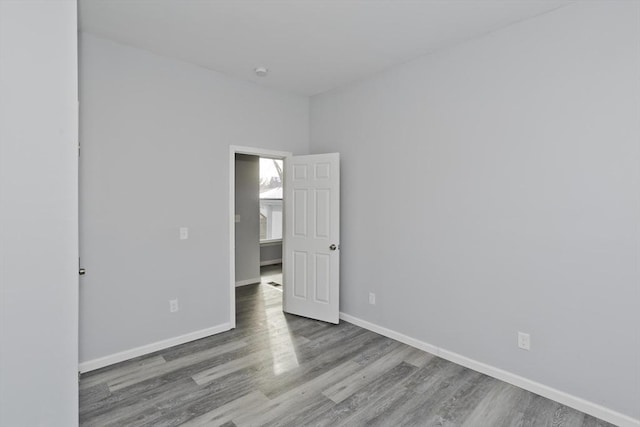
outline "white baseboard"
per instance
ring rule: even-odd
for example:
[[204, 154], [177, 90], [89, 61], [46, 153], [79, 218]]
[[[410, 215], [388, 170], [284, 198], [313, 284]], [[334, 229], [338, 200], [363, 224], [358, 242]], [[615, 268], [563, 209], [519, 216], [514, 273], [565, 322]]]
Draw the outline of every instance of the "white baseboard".
[[260, 262], [260, 266], [264, 266], [277, 264], [281, 264], [282, 262], [282, 258], [278, 259], [268, 260], [262, 261]]
[[341, 312], [340, 319], [427, 352], [460, 365], [516, 386], [552, 400], [621, 427], [640, 427], [640, 420], [631, 417], [578, 397], [531, 380], [493, 366], [475, 360], [408, 336], [398, 332]]
[[340, 314], [340, 319], [387, 337], [419, 349], [435, 355], [438, 355], [438, 347], [429, 344], [392, 330], [380, 326], [342, 312]]
[[213, 335], [232, 329], [229, 323], [225, 323], [213, 327], [200, 330], [179, 336], [156, 342], [117, 353], [99, 358], [80, 363], [79, 370], [82, 373], [91, 371], [117, 363], [157, 351]]
[[257, 278], [247, 279], [246, 280], [236, 281], [235, 286], [238, 287], [253, 284], [262, 282], [260, 277]]

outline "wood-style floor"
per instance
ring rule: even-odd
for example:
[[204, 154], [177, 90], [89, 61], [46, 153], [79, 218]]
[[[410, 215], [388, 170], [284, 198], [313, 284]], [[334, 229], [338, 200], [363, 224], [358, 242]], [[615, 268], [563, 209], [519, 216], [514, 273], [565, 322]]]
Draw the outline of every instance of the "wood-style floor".
[[604, 422], [549, 400], [345, 322], [336, 326], [281, 313], [281, 290], [266, 284], [244, 286], [237, 289], [237, 329], [165, 350], [82, 375], [80, 386], [80, 421], [82, 426], [251, 426], [274, 425], [299, 426], [547, 426], [611, 426]]

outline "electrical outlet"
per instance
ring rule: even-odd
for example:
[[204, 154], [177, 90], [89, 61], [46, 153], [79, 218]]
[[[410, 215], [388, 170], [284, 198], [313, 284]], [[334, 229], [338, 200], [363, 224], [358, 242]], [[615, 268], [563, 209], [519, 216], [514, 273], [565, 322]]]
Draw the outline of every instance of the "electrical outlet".
[[530, 343], [531, 345], [530, 339], [530, 335], [526, 333], [520, 332], [518, 332], [518, 347], [525, 350], [530, 350]]
[[189, 236], [188, 229], [187, 227], [180, 227], [179, 232], [179, 236], [180, 240], [184, 240], [188, 239]]
[[174, 300], [170, 300], [169, 303], [169, 309], [171, 313], [176, 312], [179, 310], [178, 300], [176, 299]]
[[369, 304], [374, 305], [376, 304], [376, 297], [375, 293], [369, 293]]

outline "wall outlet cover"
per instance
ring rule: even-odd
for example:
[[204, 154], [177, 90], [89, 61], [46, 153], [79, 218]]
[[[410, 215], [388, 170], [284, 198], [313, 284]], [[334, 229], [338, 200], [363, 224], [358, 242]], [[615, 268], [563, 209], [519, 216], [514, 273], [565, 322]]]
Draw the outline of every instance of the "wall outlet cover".
[[518, 347], [525, 350], [530, 350], [530, 346], [531, 342], [530, 341], [530, 335], [527, 333], [522, 332], [518, 332]]

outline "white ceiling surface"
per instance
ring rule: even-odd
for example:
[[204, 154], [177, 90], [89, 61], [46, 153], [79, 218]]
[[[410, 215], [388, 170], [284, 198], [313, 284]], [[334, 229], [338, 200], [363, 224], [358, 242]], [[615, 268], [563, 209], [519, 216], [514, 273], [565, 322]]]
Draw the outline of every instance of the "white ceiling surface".
[[[84, 31], [160, 54], [190, 62], [235, 77], [277, 89], [305, 95], [314, 95], [376, 73], [395, 65], [412, 60], [440, 48], [479, 36], [570, 3], [566, 0], [437, 0], [148, 0], [80, 0], [80, 29]], [[254, 68], [260, 65], [268, 67], [270, 72], [267, 78], [255, 77]]]

